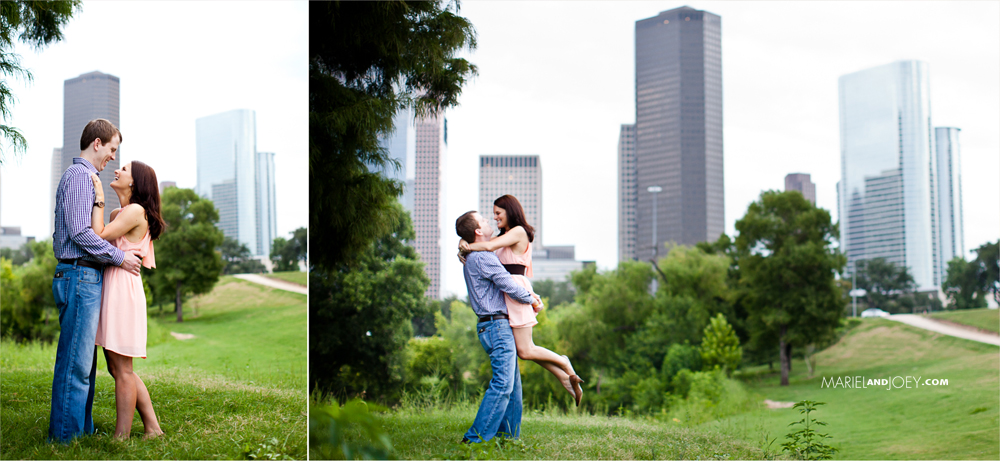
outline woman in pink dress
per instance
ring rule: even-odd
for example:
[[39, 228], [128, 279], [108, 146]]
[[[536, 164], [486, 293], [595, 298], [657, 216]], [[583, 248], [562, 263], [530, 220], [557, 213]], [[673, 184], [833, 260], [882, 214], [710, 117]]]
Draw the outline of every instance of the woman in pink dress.
[[[134, 414], [137, 409], [144, 424], [146, 438], [152, 438], [163, 434], [156, 417], [147, 388], [141, 379], [133, 370], [132, 361], [134, 357], [146, 358], [146, 300], [140, 276], [131, 274], [117, 266], [107, 266], [104, 272], [101, 309], [95, 344], [103, 347], [109, 372], [115, 380], [116, 416], [115, 438], [129, 439]], [[111, 212], [111, 222], [105, 227], [103, 220], [103, 190], [98, 175], [92, 175], [98, 203], [93, 209], [92, 226], [94, 232], [123, 251], [137, 253], [146, 269], [156, 267], [152, 241], [159, 237], [165, 226], [160, 213], [161, 204], [155, 172], [147, 165], [134, 160], [115, 171], [115, 179], [110, 185], [117, 195], [122, 207]]]
[[[462, 240], [459, 245], [461, 251], [495, 251], [500, 261], [511, 274], [514, 281], [534, 294], [528, 277], [532, 277], [532, 258], [531, 254], [534, 229], [526, 222], [523, 209], [518, 200], [512, 195], [504, 195], [494, 201], [494, 218], [500, 231], [500, 235], [487, 242], [469, 243]], [[534, 361], [545, 368], [558, 378], [562, 385], [573, 395], [578, 407], [584, 391], [580, 385], [583, 381], [574, 371], [568, 357], [564, 355], [560, 356], [552, 351], [534, 344], [532, 336], [532, 327], [538, 323], [536, 319], [537, 310], [530, 305], [518, 303], [505, 294], [509, 320], [512, 329], [519, 359]], [[539, 304], [538, 311], [543, 307]]]

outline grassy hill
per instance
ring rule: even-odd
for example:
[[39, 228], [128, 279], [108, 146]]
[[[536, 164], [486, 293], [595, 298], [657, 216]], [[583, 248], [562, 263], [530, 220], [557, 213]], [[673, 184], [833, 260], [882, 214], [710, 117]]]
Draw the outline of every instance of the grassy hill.
[[[3, 422], [0, 455], [3, 459], [247, 459], [285, 456], [303, 460], [306, 456], [307, 348], [306, 337], [306, 296], [269, 288], [224, 276], [211, 293], [191, 299], [185, 306], [184, 323], [175, 323], [172, 311], [159, 316], [157, 306], [150, 306], [148, 359], [134, 359], [134, 368], [147, 384], [165, 436], [151, 441], [142, 441], [142, 423], [136, 415], [130, 441], [119, 442], [112, 440], [115, 426], [114, 385], [100, 352], [93, 414], [98, 434], [81, 438], [68, 445], [46, 444], [55, 346], [38, 344], [18, 345], [6, 341], [0, 344], [0, 388], [0, 416]], [[171, 332], [194, 336], [190, 339], [176, 340]]]
[[938, 312], [928, 315], [932, 318], [960, 324], [996, 333], [1000, 333], [1000, 310], [983, 308], [981, 309], [971, 309], [942, 312]]
[[[998, 347], [946, 336], [883, 319], [866, 319], [860, 326], [851, 331], [835, 345], [815, 355], [816, 375], [809, 379], [804, 361], [794, 361], [789, 387], [780, 387], [777, 373], [758, 374], [747, 382], [753, 390], [769, 400], [791, 402], [809, 399], [827, 403], [812, 415], [830, 425], [821, 429], [834, 437], [828, 443], [840, 449], [836, 459], [1000, 459], [1000, 351]], [[788, 430], [788, 423], [800, 419], [796, 409], [763, 409], [702, 425], [747, 440], [760, 440], [762, 432], [777, 440], [773, 445], [780, 446]], [[870, 385], [866, 388], [826, 387], [823, 380], [858, 376], [868, 379], [890, 379], [900, 385], [907, 376], [920, 378], [920, 385], [890, 389], [885, 385]], [[947, 379], [949, 384], [936, 386], [924, 384], [927, 379]]]
[[264, 274], [266, 277], [297, 284], [298, 285], [307, 286], [308, 272], [296, 271], [288, 271], [286, 272], [276, 272], [269, 274]]

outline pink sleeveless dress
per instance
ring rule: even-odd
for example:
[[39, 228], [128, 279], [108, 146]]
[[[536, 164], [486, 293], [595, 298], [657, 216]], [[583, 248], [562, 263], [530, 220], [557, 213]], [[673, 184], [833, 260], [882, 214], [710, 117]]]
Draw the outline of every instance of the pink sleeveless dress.
[[[95, 344], [124, 356], [146, 358], [147, 321], [146, 300], [140, 275], [134, 275], [117, 266], [107, 266], [104, 271], [101, 308]], [[142, 265], [147, 268], [155, 268], [155, 256], [150, 233], [148, 229], [141, 241], [136, 243], [130, 242], [124, 235], [115, 240], [115, 246], [125, 252], [140, 250], [139, 256], [142, 260]]]
[[[518, 284], [528, 290], [529, 292], [534, 293], [530, 282], [527, 277], [533, 277], [532, 266], [532, 259], [531, 255], [532, 249], [530, 241], [523, 255], [518, 255], [509, 247], [504, 247], [496, 250], [496, 254], [502, 264], [519, 264], [525, 266], [525, 275], [511, 274], [512, 279]], [[511, 298], [505, 292], [504, 296], [507, 307], [509, 320], [511, 328], [524, 328], [533, 326], [538, 324], [536, 318], [537, 314], [530, 304], [523, 304]]]

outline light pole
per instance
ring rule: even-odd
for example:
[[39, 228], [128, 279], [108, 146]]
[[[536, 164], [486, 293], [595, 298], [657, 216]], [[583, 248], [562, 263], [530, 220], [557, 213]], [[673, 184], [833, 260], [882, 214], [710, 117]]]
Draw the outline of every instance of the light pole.
[[657, 226], [657, 194], [663, 190], [660, 186], [648, 186], [647, 191], [653, 194], [653, 202], [652, 235], [653, 257], [654, 262], [658, 254], [657, 235], [656, 236]]

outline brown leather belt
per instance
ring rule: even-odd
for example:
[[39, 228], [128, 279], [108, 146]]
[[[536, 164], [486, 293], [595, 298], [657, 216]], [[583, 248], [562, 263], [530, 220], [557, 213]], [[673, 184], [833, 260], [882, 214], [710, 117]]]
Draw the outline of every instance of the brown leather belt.
[[77, 266], [87, 267], [99, 270], [103, 270], [105, 265], [94, 261], [78, 258], [76, 259], [59, 259], [58, 262], [62, 264], [76, 265]]
[[501, 314], [496, 314], [485, 316], [480, 316], [478, 319], [479, 322], [486, 322], [496, 320], [508, 319], [508, 315], [500, 313]]

